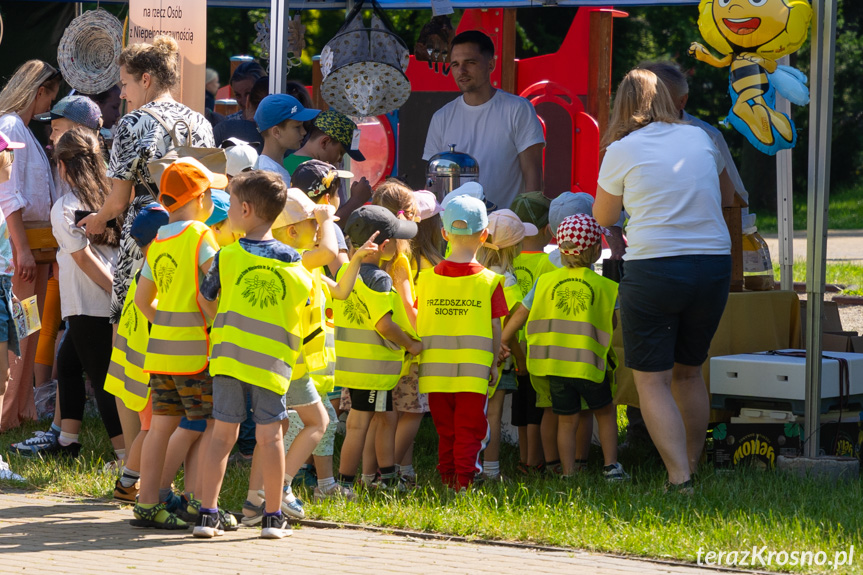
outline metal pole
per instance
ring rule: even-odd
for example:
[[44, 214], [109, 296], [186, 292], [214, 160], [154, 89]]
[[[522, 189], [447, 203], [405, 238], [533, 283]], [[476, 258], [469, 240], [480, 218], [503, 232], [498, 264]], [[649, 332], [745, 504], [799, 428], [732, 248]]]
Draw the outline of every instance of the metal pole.
[[287, 75], [287, 41], [286, 33], [288, 29], [289, 9], [287, 0], [271, 0], [270, 21], [269, 72], [269, 93], [274, 94], [281, 94], [286, 91]]
[[[793, 216], [793, 189], [792, 166], [792, 153], [790, 149], [781, 151], [776, 155], [777, 177], [777, 213], [779, 248], [780, 284], [782, 290], [793, 290], [793, 235], [794, 231]], [[789, 101], [777, 93], [776, 102], [776, 110], [791, 116], [791, 105]], [[784, 56], [778, 61], [780, 65], [789, 65], [790, 60], [788, 56]]]
[[806, 403], [805, 435], [807, 439], [804, 450], [806, 457], [817, 457], [820, 445], [819, 436], [821, 386], [822, 320], [825, 279], [832, 126], [833, 85], [837, 6], [837, 0], [814, 0], [812, 4], [814, 11], [810, 75], [813, 88], [810, 106], [808, 181], [807, 299], [806, 322], [808, 329], [806, 336]]

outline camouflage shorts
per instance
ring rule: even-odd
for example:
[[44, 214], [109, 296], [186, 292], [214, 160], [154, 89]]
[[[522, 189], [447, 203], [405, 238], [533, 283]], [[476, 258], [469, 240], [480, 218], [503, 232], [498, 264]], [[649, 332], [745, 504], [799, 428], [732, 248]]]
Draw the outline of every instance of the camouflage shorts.
[[208, 419], [212, 417], [213, 403], [213, 388], [212, 377], [205, 371], [195, 375], [180, 375], [152, 374], [150, 384], [152, 392], [153, 415], [176, 416], [185, 416], [190, 420], [197, 420]]
[[418, 392], [418, 364], [411, 364], [409, 375], [403, 376], [393, 390], [393, 406], [395, 411], [407, 413], [425, 413], [429, 411], [427, 394], [422, 394]]

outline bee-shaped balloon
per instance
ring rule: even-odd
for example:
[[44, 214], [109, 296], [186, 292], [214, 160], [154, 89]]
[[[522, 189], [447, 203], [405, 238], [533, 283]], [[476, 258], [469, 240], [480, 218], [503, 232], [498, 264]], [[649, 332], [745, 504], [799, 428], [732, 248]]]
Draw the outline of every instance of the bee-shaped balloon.
[[796, 144], [796, 131], [792, 120], [786, 115], [775, 110], [775, 90], [797, 105], [805, 105], [810, 101], [806, 76], [794, 68], [778, 65], [776, 60], [798, 50], [807, 37], [812, 13], [808, 0], [700, 0], [698, 25], [702, 36], [708, 44], [724, 56], [719, 59], [697, 42], [690, 45], [689, 54], [700, 61], [719, 68], [730, 67], [730, 91], [732, 106], [727, 120], [758, 149], [773, 156], [780, 150], [791, 148]]

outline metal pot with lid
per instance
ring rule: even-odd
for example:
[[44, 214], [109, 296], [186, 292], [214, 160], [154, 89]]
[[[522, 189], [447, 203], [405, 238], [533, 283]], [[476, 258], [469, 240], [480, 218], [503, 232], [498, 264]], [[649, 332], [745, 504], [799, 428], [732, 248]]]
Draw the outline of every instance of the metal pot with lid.
[[464, 184], [473, 181], [478, 181], [479, 175], [479, 165], [476, 159], [466, 153], [456, 151], [454, 143], [449, 150], [435, 155], [429, 160], [426, 173], [427, 179], [427, 189], [435, 194], [438, 201], [442, 200], [445, 195]]

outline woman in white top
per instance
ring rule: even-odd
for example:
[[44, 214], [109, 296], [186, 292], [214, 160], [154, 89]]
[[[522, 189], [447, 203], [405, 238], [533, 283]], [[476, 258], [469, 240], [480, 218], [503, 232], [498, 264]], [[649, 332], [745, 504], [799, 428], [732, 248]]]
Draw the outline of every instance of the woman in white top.
[[76, 212], [94, 212], [102, 205], [110, 187], [99, 142], [94, 132], [83, 127], [77, 127], [65, 132], [56, 144], [55, 155], [60, 175], [72, 189], [57, 201], [51, 211], [52, 229], [59, 246], [58, 259], [62, 317], [70, 324], [57, 356], [58, 390], [61, 416], [61, 432], [56, 444], [39, 451], [40, 455], [54, 453], [77, 457], [81, 446], [78, 440], [86, 397], [82, 373], [86, 373], [91, 381], [100, 414], [115, 450], [123, 450], [123, 436], [114, 396], [104, 390], [104, 384], [111, 358], [113, 331], [109, 316], [114, 267], [117, 261], [120, 232], [119, 226], [108, 227], [102, 234], [91, 236], [75, 225]]
[[701, 370], [727, 300], [731, 274], [730, 239], [723, 217], [719, 175], [724, 168], [722, 157], [707, 134], [701, 129], [681, 122], [668, 90], [652, 71], [635, 69], [624, 78], [617, 91], [611, 121], [602, 143], [605, 154], [600, 171], [594, 214], [602, 226], [616, 223], [624, 206], [629, 215], [627, 234], [629, 240], [619, 295], [626, 365], [632, 369], [646, 426], [669, 472], [667, 489], [688, 492], [704, 446], [709, 416], [709, 398]]
[[[0, 130], [12, 140], [27, 144], [16, 156], [9, 181], [0, 184], [0, 206], [6, 217], [13, 247], [15, 271], [12, 282], [13, 291], [21, 300], [37, 294], [40, 314], [45, 296], [50, 269], [50, 264], [36, 264], [25, 232], [25, 222], [48, 222], [55, 192], [50, 164], [43, 148], [27, 126], [33, 116], [47, 112], [56, 96], [62, 79], [58, 70], [41, 60], [30, 60], [19, 67], [0, 93]], [[2, 410], [2, 431], [17, 427], [25, 419], [35, 419], [36, 415], [33, 393], [33, 368], [39, 336], [38, 332], [20, 341], [20, 358], [10, 354], [10, 379]]]

